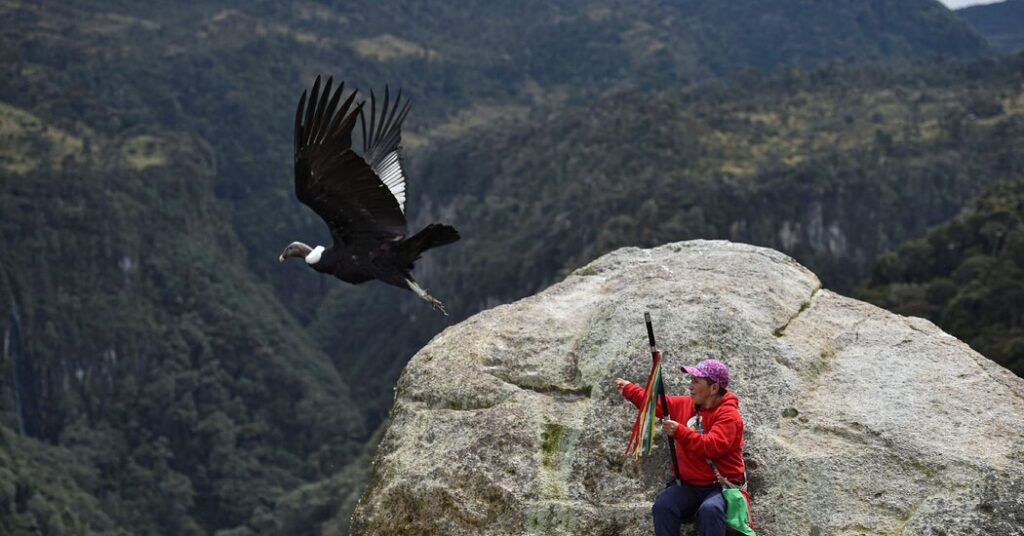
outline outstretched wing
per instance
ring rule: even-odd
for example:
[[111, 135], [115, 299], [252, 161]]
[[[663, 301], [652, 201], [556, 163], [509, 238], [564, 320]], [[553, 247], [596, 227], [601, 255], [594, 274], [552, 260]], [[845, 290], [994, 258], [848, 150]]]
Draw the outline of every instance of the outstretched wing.
[[402, 239], [406, 233], [406, 221], [399, 202], [372, 167], [352, 150], [352, 131], [363, 106], [362, 101], [353, 107], [356, 96], [354, 90], [338, 109], [344, 87], [343, 83], [331, 94], [332, 78], [328, 78], [321, 93], [319, 75], [308, 95], [304, 90], [296, 109], [294, 139], [295, 179], [296, 194], [299, 200], [314, 210], [328, 225], [335, 241], [350, 246], [355, 243]]
[[385, 86], [384, 100], [378, 121], [375, 95], [371, 92], [370, 118], [368, 131], [365, 111], [360, 110], [360, 121], [363, 135], [364, 155], [371, 167], [396, 199], [404, 215], [406, 195], [405, 177], [401, 165], [399, 150], [402, 124], [409, 110], [410, 105], [408, 99], [399, 111], [401, 100], [400, 89], [389, 111], [389, 88]]

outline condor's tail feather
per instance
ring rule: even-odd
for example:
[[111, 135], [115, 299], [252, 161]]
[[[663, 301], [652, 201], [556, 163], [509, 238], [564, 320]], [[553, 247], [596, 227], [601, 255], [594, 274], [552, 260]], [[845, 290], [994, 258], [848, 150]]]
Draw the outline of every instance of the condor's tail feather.
[[458, 231], [452, 226], [441, 224], [431, 224], [426, 227], [414, 235], [403, 242], [404, 249], [408, 252], [409, 256], [410, 262], [417, 260], [424, 251], [452, 243], [460, 239]]

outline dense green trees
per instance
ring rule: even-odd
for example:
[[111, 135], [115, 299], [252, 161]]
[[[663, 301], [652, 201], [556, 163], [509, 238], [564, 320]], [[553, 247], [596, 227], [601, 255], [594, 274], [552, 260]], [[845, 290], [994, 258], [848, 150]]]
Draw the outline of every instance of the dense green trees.
[[[452, 192], [446, 203], [456, 222], [472, 229], [461, 248], [439, 253], [448, 268], [474, 284], [455, 292], [481, 306], [489, 299], [509, 300], [544, 286], [562, 270], [571, 269], [616, 246], [653, 244], [698, 237], [726, 238], [777, 247], [818, 271], [829, 287], [848, 292], [865, 273], [876, 255], [952, 216], [987, 183], [1013, 178], [1023, 163], [1012, 147], [1021, 140], [1019, 59], [1007, 63], [948, 65], [943, 68], [902, 71], [876, 67], [836, 65], [813, 71], [782, 73], [769, 77], [748, 76], [728, 89], [711, 86], [653, 96], [632, 91], [608, 97], [583, 110], [569, 110], [537, 125], [509, 124], [431, 150], [418, 163], [432, 193]], [[969, 109], [982, 107], [981, 102], [999, 106], [999, 114], [977, 117]], [[457, 173], [447, 174], [443, 162], [459, 162]]]
[[996, 185], [954, 219], [930, 230], [926, 237], [908, 242], [878, 258], [870, 275], [855, 295], [902, 314], [926, 317], [950, 333], [967, 342], [981, 353], [1024, 377], [1024, 179]]
[[[4, 225], [0, 243], [5, 278], [4, 316], [16, 315], [22, 328], [17, 352], [26, 359], [2, 363], [15, 382], [31, 398], [21, 397], [17, 404], [32, 403], [41, 422], [27, 431], [37, 440], [60, 446], [63, 459], [79, 462], [92, 477], [77, 485], [98, 498], [105, 524], [136, 534], [185, 534], [240, 525], [286, 491], [337, 473], [356, 457], [368, 434], [361, 414], [333, 365], [276, 300], [272, 288], [256, 279], [238, 260], [245, 252], [211, 193], [213, 173], [201, 145], [154, 130], [151, 134], [124, 139], [92, 138], [97, 150], [120, 153], [123, 158], [92, 165], [76, 159], [53, 172], [4, 173]], [[61, 507], [76, 497], [21, 474], [14, 474], [13, 509], [18, 512], [19, 493]], [[26, 420], [12, 409], [15, 399], [4, 397], [4, 427], [18, 430]], [[73, 514], [66, 523], [87, 523], [97, 530], [103, 527]], [[34, 522], [51, 522], [38, 512]]]

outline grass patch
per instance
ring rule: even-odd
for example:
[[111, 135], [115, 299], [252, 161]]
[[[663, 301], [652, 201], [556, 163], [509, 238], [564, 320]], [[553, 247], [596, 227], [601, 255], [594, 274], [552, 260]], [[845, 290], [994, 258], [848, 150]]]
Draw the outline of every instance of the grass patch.
[[169, 149], [165, 140], [151, 135], [142, 135], [125, 140], [121, 146], [121, 155], [127, 167], [137, 170], [143, 170], [150, 167], [166, 165], [169, 155]]
[[468, 109], [463, 110], [451, 117], [445, 122], [437, 125], [424, 132], [414, 133], [402, 133], [402, 144], [404, 148], [412, 150], [423, 147], [433, 141], [447, 139], [455, 139], [463, 137], [469, 132], [490, 126], [499, 121], [525, 117], [529, 111], [528, 106], [506, 105], [475, 105]]
[[36, 116], [22, 109], [0, 102], [0, 169], [15, 174], [24, 174], [43, 166], [52, 169], [60, 169], [64, 160], [69, 156], [79, 158], [85, 154], [85, 143], [82, 137], [75, 136], [63, 130], [52, 127]]

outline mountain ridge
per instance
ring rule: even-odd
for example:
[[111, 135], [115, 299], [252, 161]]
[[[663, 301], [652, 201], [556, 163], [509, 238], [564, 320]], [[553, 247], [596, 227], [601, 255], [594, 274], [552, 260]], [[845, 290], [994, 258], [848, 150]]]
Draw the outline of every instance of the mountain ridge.
[[999, 2], [967, 7], [955, 11], [958, 15], [968, 22], [972, 27], [988, 40], [996, 51], [1006, 54], [1016, 53], [1024, 49], [1024, 21], [1024, 1], [1018, 0], [1006, 0]]

